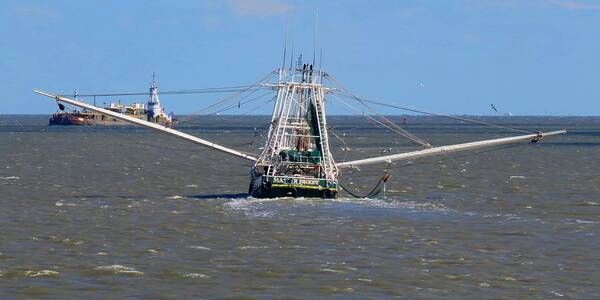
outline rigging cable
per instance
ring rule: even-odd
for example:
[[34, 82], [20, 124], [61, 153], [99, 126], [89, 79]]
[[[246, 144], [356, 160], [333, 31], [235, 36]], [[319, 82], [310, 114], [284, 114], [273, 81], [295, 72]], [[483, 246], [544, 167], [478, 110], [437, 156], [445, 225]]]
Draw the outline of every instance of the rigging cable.
[[[244, 112], [240, 114], [236, 115], [233, 115], [227, 116], [232, 118], [244, 115], [246, 115], [258, 109], [264, 105], [269, 103], [275, 100], [277, 98], [275, 97], [271, 97], [266, 101], [262, 103], [259, 104], [251, 109]], [[224, 123], [229, 121], [232, 119], [225, 118], [224, 119], [217, 121], [211, 123], [212, 126]]]
[[358, 113], [361, 113], [363, 117], [364, 117], [400, 135], [418, 144], [425, 146], [425, 144], [429, 145], [428, 148], [432, 146], [428, 143], [423, 141], [411, 134], [407, 132], [404, 129], [400, 130], [396, 129], [398, 128], [393, 128], [386, 124], [376, 119], [369, 115], [363, 113], [357, 109], [347, 103], [336, 95], [332, 94], [333, 97], [349, 108], [353, 110]]
[[[502, 129], [510, 130], [523, 133], [535, 133], [537, 132], [519, 129], [506, 126], [499, 125], [483, 121], [466, 118], [462, 117], [443, 114], [437, 114], [405, 107], [384, 103], [376, 101], [363, 99], [363, 101], [374, 104], [398, 109], [413, 112], [419, 113], [427, 115], [439, 117], [443, 117], [456, 120], [480, 124], [494, 127]], [[355, 96], [350, 95], [351, 98]]]
[[[212, 104], [205, 108], [192, 113], [192, 115], [194, 115], [201, 114], [203, 111], [207, 111], [216, 107], [222, 106], [225, 103], [230, 100], [233, 99], [250, 90], [250, 87], [254, 87], [259, 86], [264, 82], [271, 79], [276, 73], [276, 71], [272, 71], [262, 78], [257, 82], [249, 86], [249, 88], [240, 91], [233, 95], [231, 95]], [[252, 92], [256, 91], [256, 89], [251, 91]]]
[[[239, 102], [239, 106], [244, 105], [262, 98], [267, 95], [268, 95], [273, 92], [271, 91], [266, 91], [266, 92], [247, 100], [243, 102]], [[206, 115], [210, 115], [219, 114], [223, 112], [227, 111], [238, 106], [237, 104], [233, 104], [218, 111], [216, 111], [210, 114], [206, 114]], [[268, 101], [263, 104], [261, 104], [257, 107], [254, 108], [256, 109], [265, 104], [271, 101], [272, 101], [273, 97], [271, 97]]]
[[[234, 92], [243, 91], [253, 87], [258, 88], [258, 85], [245, 85], [241, 86], [222, 87], [214, 88], [204, 88], [200, 89], [180, 90], [166, 91], [160, 92], [161, 95], [170, 94], [174, 95], [181, 94], [194, 94], [215, 93], [219, 93]], [[110, 93], [88, 94], [78, 94], [77, 97], [102, 97], [125, 96], [148, 95], [152, 94], [148, 92], [125, 92], [123, 93]], [[59, 96], [67, 96], [70, 94], [59, 94]]]
[[340, 87], [340, 89], [347, 94], [343, 94], [339, 93], [338, 94], [349, 97], [358, 101], [364, 104], [364, 102], [384, 106], [390, 107], [406, 111], [414, 112], [432, 116], [441, 117], [467, 122], [476, 123], [480, 124], [513, 131], [524, 133], [535, 133], [535, 132], [499, 125], [483, 121], [476, 120], [462, 117], [449, 115], [445, 114], [438, 114], [401, 106], [389, 104], [381, 102], [366, 99], [358, 96], [354, 94], [342, 85], [337, 80], [327, 73], [324, 74], [333, 82]]
[[384, 116], [380, 114], [375, 110], [364, 102], [362, 98], [354, 95], [333, 77], [327, 73], [324, 75], [326, 76], [343, 91], [352, 96], [353, 99], [356, 100], [388, 124], [395, 128], [396, 128], [396, 132], [403, 132], [402, 135], [410, 140], [427, 148], [431, 148], [432, 146], [431, 144], [424, 140], [409, 132], [396, 124]]
[[350, 151], [350, 148], [342, 137], [339, 136], [332, 127], [328, 126], [327, 125], [328, 132], [331, 132], [333, 136], [341, 142], [344, 146], [342, 149], [344, 153], [344, 157], [341, 161], [345, 162], [349, 151]]
[[216, 110], [226, 105], [229, 100], [234, 100], [245, 92], [251, 91], [246, 97], [254, 92], [258, 90], [258, 88], [252, 89], [250, 88], [259, 86], [266, 81], [271, 79], [276, 73], [276, 70], [270, 72], [265, 76], [255, 83], [248, 86], [248, 88], [241, 90], [234, 94], [226, 97], [200, 110], [194, 112], [189, 115], [181, 120], [179, 121], [182, 122], [189, 121], [195, 117], [195, 115], [199, 115], [211, 110]]

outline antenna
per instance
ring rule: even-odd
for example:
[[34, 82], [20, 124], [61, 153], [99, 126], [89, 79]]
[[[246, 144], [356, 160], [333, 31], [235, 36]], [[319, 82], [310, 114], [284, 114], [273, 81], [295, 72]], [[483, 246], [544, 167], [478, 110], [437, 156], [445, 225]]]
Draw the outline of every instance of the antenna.
[[[283, 71], [285, 67], [286, 58], [287, 44], [288, 35], [288, 31], [289, 13], [288, 16], [287, 15], [285, 25], [284, 44], [283, 57], [281, 71], [283, 73]], [[282, 74], [280, 74], [280, 78], [281, 78], [283, 74]]]
[[321, 47], [320, 49], [319, 66], [319, 72], [320, 82], [322, 85], [323, 81], [323, 76], [322, 65], [322, 61], [323, 51]]
[[293, 64], [294, 50], [294, 31], [296, 23], [296, 19], [294, 14], [293, 19], [292, 36], [291, 54], [290, 59], [290, 72], [293, 68]]
[[312, 63], [313, 67], [315, 65], [316, 53], [317, 34], [318, 30], [318, 13], [319, 11], [317, 7], [316, 11], [315, 24], [313, 40], [313, 59]]

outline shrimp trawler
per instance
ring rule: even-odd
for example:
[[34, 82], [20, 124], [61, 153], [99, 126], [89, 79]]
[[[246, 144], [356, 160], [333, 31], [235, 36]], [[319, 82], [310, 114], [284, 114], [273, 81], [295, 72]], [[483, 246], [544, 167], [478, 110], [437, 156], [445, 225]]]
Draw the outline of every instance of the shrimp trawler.
[[[176, 91], [170, 93], [235, 92], [237, 96], [260, 89], [265, 89], [276, 93], [271, 118], [263, 148], [257, 156], [232, 149], [159, 124], [62, 96], [34, 90], [38, 94], [52, 98], [58, 102], [72, 105], [113, 118], [152, 129], [252, 162], [250, 175], [249, 194], [253, 197], [263, 198], [280, 197], [310, 197], [335, 198], [342, 187], [339, 183], [340, 169], [372, 164], [389, 164], [393, 162], [471, 149], [525, 141], [538, 142], [544, 137], [566, 133], [564, 130], [545, 132], [530, 132], [518, 129], [510, 129], [527, 133], [523, 135], [485, 140], [445, 146], [434, 147], [429, 143], [413, 135], [383, 116], [376, 113], [368, 104], [377, 104], [426, 114], [435, 115], [431, 113], [368, 100], [357, 96], [351, 93], [329, 74], [320, 69], [315, 69], [314, 58], [312, 64], [302, 63], [301, 55], [295, 65], [290, 62], [289, 68], [283, 66], [271, 72], [260, 81], [252, 85], [230, 88], [222, 88]], [[330, 149], [325, 100], [326, 96], [345, 96], [368, 107], [377, 117], [366, 116], [381, 125], [419, 144], [423, 148], [415, 151], [342, 162], [336, 162]], [[228, 97], [210, 106], [225, 105], [228, 100], [230, 105], [240, 107], [242, 102], [234, 97]], [[436, 115], [445, 117], [503, 128], [507, 127], [451, 115]], [[338, 87], [331, 87], [325, 84], [326, 80]]]
[[[158, 87], [156, 83], [154, 73], [153, 78], [149, 91], [149, 97], [147, 103], [143, 103], [123, 104], [119, 101], [115, 102], [111, 102], [105, 105], [104, 109], [119, 113], [143, 120], [163, 125], [169, 127], [173, 125], [174, 121], [171, 115], [166, 113], [160, 103], [158, 92]], [[114, 126], [119, 126], [132, 125], [131, 123], [115, 118], [110, 117], [94, 111], [83, 109], [82, 111], [76, 110], [68, 112], [64, 111], [65, 107], [61, 104], [59, 108], [61, 112], [54, 113], [49, 120], [49, 125], [91, 125]], [[79, 96], [75, 90], [74, 97], [76, 100]]]
[[268, 130], [267, 139], [264, 149], [258, 158], [251, 172], [251, 178], [249, 192], [253, 197], [275, 197], [292, 196], [333, 198], [337, 196], [338, 180], [338, 170], [329, 148], [324, 97], [328, 90], [322, 83], [323, 73], [315, 70], [313, 64], [303, 64], [300, 57], [295, 70], [285, 79], [285, 73], [281, 72], [279, 82], [274, 85], [265, 85], [277, 90], [277, 97], [272, 116], [271, 125]]

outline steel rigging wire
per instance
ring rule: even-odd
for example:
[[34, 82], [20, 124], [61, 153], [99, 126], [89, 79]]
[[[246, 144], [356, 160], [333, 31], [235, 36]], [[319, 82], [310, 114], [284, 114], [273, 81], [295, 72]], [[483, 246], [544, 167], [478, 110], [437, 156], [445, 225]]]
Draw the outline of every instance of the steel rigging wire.
[[[396, 124], [384, 116], [379, 113], [364, 102], [361, 98], [357, 97], [353, 97], [354, 100], [356, 100], [368, 109], [372, 113], [378, 116], [383, 122], [376, 121], [382, 125], [384, 121], [386, 123], [390, 126], [386, 126], [387, 128], [391, 127], [395, 128], [394, 132], [398, 133], [402, 132], [401, 135], [416, 143], [421, 145], [427, 148], [432, 148], [431, 144], [424, 140], [409, 132]], [[348, 94], [351, 94], [349, 90], [348, 90], [340, 83], [334, 78], [326, 73], [325, 76], [342, 90]], [[344, 95], [343, 93], [339, 95]], [[375, 120], [374, 118], [371, 119]]]
[[[266, 93], [259, 94], [259, 95], [244, 101], [240, 101], [239, 104], [234, 104], [211, 113], [205, 115], [212, 115], [219, 114], [226, 111], [230, 110], [236, 107], [241, 107], [241, 106], [257, 100], [262, 98], [267, 95], [271, 94], [274, 91], [266, 91]], [[272, 101], [273, 97], [271, 97], [268, 102], [265, 103], [265, 104], [271, 101]], [[256, 109], [257, 109], [264, 104], [260, 104]]]
[[[266, 81], [270, 80], [278, 71], [273, 70], [254, 84], [246, 85], [223, 87], [209, 88], [191, 89], [181, 90], [165, 91], [158, 93], [161, 95], [171, 95], [194, 94], [223, 93], [236, 93], [220, 100], [200, 110], [194, 112], [190, 115], [196, 115], [201, 114], [206, 111], [217, 110], [226, 105], [229, 100], [234, 100], [239, 96], [246, 92], [250, 92], [249, 94], [244, 96], [244, 98], [248, 96], [254, 92], [263, 88], [261, 85]], [[126, 92], [124, 93], [108, 93], [86, 94], [78, 94], [77, 97], [104, 97], [129, 96], [150, 95], [150, 92]], [[188, 117], [181, 121], [187, 121]], [[60, 95], [68, 95], [67, 93]]]
[[421, 110], [390, 104], [385, 103], [377, 101], [370, 100], [360, 97], [355, 94], [351, 92], [329, 74], [325, 73], [324, 75], [340, 88], [344, 93], [336, 93], [336, 94], [347, 97], [351, 98], [368, 107], [365, 103], [370, 103], [382, 106], [390, 107], [396, 109], [418, 113], [433, 116], [447, 118], [466, 122], [475, 123], [508, 130], [530, 134], [535, 132], [495, 124], [483, 121], [445, 114], [433, 113]]
[[[243, 86], [235, 86], [229, 87], [209, 88], [197, 89], [185, 90], [163, 91], [159, 94], [170, 94], [174, 95], [181, 94], [194, 94], [217, 93], [223, 93], [232, 92], [245, 91], [252, 87], [259, 88], [259, 86], [253, 85], [247, 85]], [[88, 94], [78, 94], [77, 97], [104, 97], [125, 96], [148, 95], [152, 94], [148, 92], [125, 92], [123, 93], [110, 93]], [[69, 96], [69, 94], [59, 94], [59, 96]]]
[[429, 148], [432, 146], [430, 144], [415, 136], [403, 129], [399, 130], [384, 123], [378, 120], [367, 114], [363, 113], [359, 110], [347, 103], [336, 95], [332, 95], [334, 98], [347, 107], [354, 111], [358, 113], [362, 113], [361, 115], [366, 118], [398, 134], [399, 135], [404, 137], [416, 143]]
[[[483, 121], [477, 120], [456, 116], [441, 114], [432, 113], [420, 110], [394, 105], [376, 101], [363, 99], [364, 102], [375, 104], [377, 105], [389, 107], [412, 112], [419, 113], [432, 116], [441, 117], [462, 121], [467, 122], [480, 124], [498, 128], [503, 129], [510, 130], [523, 133], [535, 133], [537, 132], [519, 129], [506, 126], [499, 125]], [[350, 95], [353, 99], [355, 97]]]
[[[239, 91], [235, 94], [226, 97], [202, 109], [192, 113], [191, 115], [197, 115], [207, 111], [218, 109], [223, 106], [225, 106], [228, 101], [234, 100], [241, 95], [246, 92], [250, 91], [250, 94], [260, 89], [262, 84], [267, 81], [271, 79], [276, 73], [275, 69], [269, 73], [254, 84], [248, 86], [248, 88]], [[243, 97], [247, 97], [247, 95]]]

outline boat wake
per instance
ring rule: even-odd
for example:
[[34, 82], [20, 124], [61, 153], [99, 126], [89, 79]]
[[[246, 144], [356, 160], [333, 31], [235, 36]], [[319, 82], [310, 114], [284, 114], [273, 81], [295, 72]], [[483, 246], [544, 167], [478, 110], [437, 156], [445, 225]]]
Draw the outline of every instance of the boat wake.
[[416, 211], [420, 210], [425, 211], [450, 211], [450, 209], [443, 204], [438, 203], [407, 201], [392, 199], [363, 198], [355, 199], [357, 198], [338, 198], [336, 199], [326, 199], [330, 202], [345, 203], [363, 206], [372, 207], [386, 208], [401, 209], [406, 209]]
[[218, 199], [247, 199], [250, 197], [248, 193], [239, 193], [235, 194], [218, 194], [198, 195], [193, 195], [185, 196], [186, 198], [197, 199], [211, 200]]
[[301, 209], [319, 206], [327, 209], [331, 208], [337, 210], [341, 209], [354, 211], [368, 209], [381, 209], [398, 211], [404, 213], [445, 213], [452, 210], [440, 203], [405, 201], [390, 199], [374, 199], [364, 198], [360, 199], [352, 198], [320, 199], [322, 198], [298, 198], [285, 197], [281, 198], [254, 198], [232, 199], [222, 204], [225, 210], [241, 213], [249, 217], [270, 218], [280, 214], [302, 214]]

